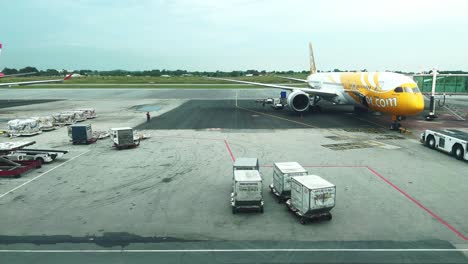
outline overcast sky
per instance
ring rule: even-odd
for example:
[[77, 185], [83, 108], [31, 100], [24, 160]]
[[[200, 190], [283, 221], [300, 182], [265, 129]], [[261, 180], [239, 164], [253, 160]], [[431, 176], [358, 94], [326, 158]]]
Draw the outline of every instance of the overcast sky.
[[234, 1], [214, 0], [195, 1], [187, 0], [140, 0], [136, 1], [98, 0], [30, 0], [14, 1], [0, 0], [0, 43], [4, 44], [0, 60], [0, 68], [34, 66], [40, 69], [96, 69], [100, 70], [121, 69], [135, 70], [154, 69], [221, 70], [225, 71], [254, 69], [263, 70], [308, 70], [308, 41], [313, 43], [318, 70], [346, 69], [391, 70], [418, 71], [436, 66], [442, 70], [468, 70], [468, 1], [402, 0], [378, 1], [366, 0], [348, 1], [328, 0], [320, 1], [238, 0]]

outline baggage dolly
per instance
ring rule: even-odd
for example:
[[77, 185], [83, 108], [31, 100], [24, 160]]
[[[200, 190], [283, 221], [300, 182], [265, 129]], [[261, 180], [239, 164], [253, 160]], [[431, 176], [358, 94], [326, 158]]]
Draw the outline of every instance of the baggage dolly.
[[296, 208], [292, 205], [291, 200], [291, 199], [286, 200], [286, 204], [289, 210], [293, 213], [299, 218], [300, 224], [304, 225], [308, 222], [316, 220], [325, 220], [330, 221], [332, 218], [332, 214], [330, 213], [330, 209], [319, 210], [319, 211], [309, 214], [303, 214]]
[[276, 198], [278, 202], [279, 203], [283, 203], [289, 199], [290, 199], [290, 194], [281, 194], [274, 188], [273, 184], [270, 184], [269, 187], [271, 192]]

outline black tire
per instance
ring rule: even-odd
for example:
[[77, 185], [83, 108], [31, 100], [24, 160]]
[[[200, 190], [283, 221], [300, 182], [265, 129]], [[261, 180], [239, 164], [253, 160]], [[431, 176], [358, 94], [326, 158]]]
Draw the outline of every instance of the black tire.
[[237, 211], [235, 207], [232, 207], [232, 214], [236, 214]]
[[44, 163], [44, 162], [43, 158], [37, 158], [36, 160], [38, 163], [36, 167], [37, 168], [41, 168], [43, 163]]
[[306, 223], [306, 219], [302, 217], [300, 219], [300, 223], [301, 225], [305, 225]]
[[260, 213], [263, 214], [264, 212], [264, 210], [263, 205], [260, 209]]
[[332, 214], [330, 214], [332, 213], [328, 214], [326, 218], [328, 221], [332, 220]]
[[455, 157], [459, 160], [463, 160], [464, 154], [464, 152], [463, 147], [457, 144], [458, 145], [455, 145], [452, 152]]
[[13, 175], [14, 178], [20, 178], [21, 176], [21, 174], [16, 174], [18, 175]]
[[434, 137], [435, 136], [429, 135], [426, 140], [426, 144], [429, 148], [434, 149], [435, 149], [436, 141]]

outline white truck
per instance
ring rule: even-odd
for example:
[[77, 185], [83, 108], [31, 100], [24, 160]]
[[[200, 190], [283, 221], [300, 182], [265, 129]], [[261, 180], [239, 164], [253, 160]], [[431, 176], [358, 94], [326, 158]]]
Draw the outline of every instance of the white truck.
[[290, 198], [291, 190], [291, 177], [296, 176], [303, 176], [308, 174], [308, 171], [302, 167], [299, 163], [295, 162], [275, 162], [273, 168], [273, 183], [269, 187], [272, 193], [276, 196], [279, 203], [283, 202]]
[[297, 215], [300, 219], [300, 224], [305, 224], [307, 220], [310, 220], [320, 218], [324, 218], [331, 221], [332, 217], [330, 211], [335, 205], [336, 191], [336, 187], [335, 185], [316, 175], [308, 175], [306, 176], [296, 176], [291, 178], [291, 198], [286, 203], [289, 209]]
[[239, 157], [238, 159], [237, 157], [233, 165], [233, 180], [234, 178], [234, 172], [237, 170], [255, 170], [259, 171], [259, 162], [257, 158], [251, 158], [243, 157]]
[[436, 130], [431, 130], [427, 129], [420, 136], [420, 141], [424, 144], [430, 148], [435, 149], [441, 150], [447, 153], [451, 154], [460, 160], [468, 160], [468, 133], [458, 130], [454, 129]]
[[235, 170], [234, 175], [233, 191], [231, 194], [231, 201], [232, 213], [235, 214], [240, 210], [245, 209], [256, 209], [263, 213], [263, 208], [264, 204], [262, 192], [262, 179], [260, 173], [256, 170]]
[[140, 139], [134, 139], [134, 135], [133, 130], [131, 127], [122, 127], [120, 128], [111, 128], [110, 131], [110, 136], [113, 143], [113, 146], [117, 148], [119, 150], [125, 148], [129, 148], [136, 147], [140, 144]]

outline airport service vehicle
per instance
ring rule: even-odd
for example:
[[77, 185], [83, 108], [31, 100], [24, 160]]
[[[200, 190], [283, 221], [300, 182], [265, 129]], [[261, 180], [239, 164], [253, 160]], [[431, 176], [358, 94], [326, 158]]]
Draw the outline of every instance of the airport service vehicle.
[[53, 161], [57, 158], [61, 157], [69, 151], [64, 150], [44, 149], [30, 149], [25, 147], [35, 144], [35, 141], [20, 141], [18, 142], [6, 142], [0, 144], [0, 157], [14, 162], [31, 161], [37, 161], [41, 162], [37, 165], [40, 167], [43, 163], [49, 163]]
[[[33, 157], [26, 157], [22, 154], [16, 155], [13, 154], [23, 151], [30, 151], [23, 148], [29, 146], [35, 144], [35, 141], [17, 141], [15, 142], [8, 142], [0, 143], [0, 177], [20, 177], [24, 173], [30, 170], [35, 168], [39, 168], [42, 166], [43, 160], [41, 155]], [[42, 150], [36, 150], [38, 152]]]
[[335, 185], [316, 175], [308, 175], [306, 176], [296, 176], [291, 178], [291, 198], [286, 203], [290, 211], [296, 214], [300, 219], [300, 223], [304, 224], [309, 220], [323, 218], [330, 221], [332, 218], [330, 211], [335, 205], [336, 189]]
[[259, 210], [262, 214], [264, 210], [263, 208], [264, 204], [262, 192], [262, 179], [260, 173], [256, 170], [235, 170], [234, 174], [233, 193], [231, 193], [231, 199], [232, 213], [235, 214], [240, 210]]
[[123, 127], [119, 128], [111, 128], [110, 131], [110, 136], [113, 142], [113, 146], [120, 150], [124, 148], [130, 148], [139, 146], [140, 142], [140, 139], [135, 140], [134, 138], [133, 129], [129, 127]]
[[299, 163], [295, 162], [275, 162], [273, 168], [273, 183], [269, 187], [271, 191], [276, 197], [279, 203], [282, 203], [290, 198], [291, 190], [291, 177], [296, 176], [303, 176], [308, 175], [308, 171], [302, 167]]
[[458, 130], [454, 129], [436, 130], [429, 130], [429, 129], [420, 134], [420, 141], [424, 144], [430, 148], [435, 149], [441, 150], [451, 154], [460, 160], [468, 160], [468, 133]]
[[255, 170], [259, 171], [259, 163], [257, 158], [251, 158], [241, 157], [236, 159], [233, 165], [233, 180], [234, 178], [234, 172], [238, 170]]
[[42, 164], [40, 160], [26, 160], [13, 162], [3, 157], [0, 157], [0, 177], [12, 177], [19, 178], [24, 173], [35, 168], [41, 168]]
[[74, 124], [68, 127], [68, 134], [71, 138], [73, 144], [90, 144], [95, 142], [97, 138], [93, 138], [92, 133], [92, 129], [90, 124]]
[[5, 156], [4, 157], [11, 161], [36, 160], [40, 160], [41, 164], [53, 162], [56, 158], [61, 158], [64, 154], [68, 153], [68, 151], [62, 150], [55, 150], [49, 149], [51, 150], [43, 149], [25, 149], [23, 148], [9, 153]]
[[392, 122], [390, 128], [396, 130], [400, 127], [400, 121], [407, 116], [416, 115], [424, 110], [424, 101], [423, 96], [419, 90], [416, 83], [411, 77], [400, 74], [389, 72], [317, 72], [311, 43], [310, 45], [310, 75], [305, 79], [282, 77], [291, 80], [305, 83], [308, 87], [298, 87], [237, 80], [220, 78], [210, 78], [220, 80], [279, 89], [289, 92], [284, 101], [286, 108], [294, 112], [301, 113], [318, 107], [317, 103], [323, 99], [339, 105], [354, 105], [357, 110], [364, 108], [370, 110], [391, 115]]

